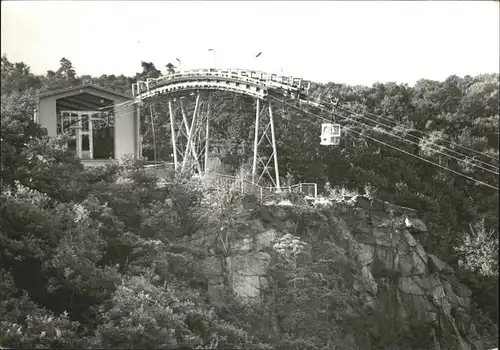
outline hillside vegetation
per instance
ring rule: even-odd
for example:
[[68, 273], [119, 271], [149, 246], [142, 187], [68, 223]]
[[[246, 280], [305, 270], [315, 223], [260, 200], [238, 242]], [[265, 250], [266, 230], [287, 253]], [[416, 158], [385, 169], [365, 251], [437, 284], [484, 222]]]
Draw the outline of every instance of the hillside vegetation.
[[[251, 221], [241, 210], [241, 200], [230, 193], [208, 194], [197, 180], [188, 178], [158, 190], [155, 179], [140, 172], [141, 160], [87, 171], [64, 146], [64, 136], [52, 139], [33, 121], [37, 93], [88, 82], [128, 94], [135, 80], [161, 75], [152, 63], [142, 62], [142, 71], [134, 76], [79, 76], [69, 60], [62, 58], [60, 68], [43, 76], [33, 75], [26, 63], [12, 63], [3, 55], [1, 66], [1, 219], [0, 242], [0, 347], [116, 347], [259, 348], [420, 349], [427, 330], [416, 327], [393, 333], [376, 326], [384, 320], [351, 311], [362, 301], [353, 291], [355, 263], [347, 258], [334, 266], [325, 262], [337, 253], [314, 240], [309, 262], [293, 266], [286, 260], [276, 260], [276, 270], [284, 282], [275, 286], [279, 301], [263, 306], [246, 304], [233, 295], [226, 280], [215, 298], [210, 292], [203, 263], [209, 254], [224, 254], [223, 238], [202, 249], [191, 240], [200, 229], [215, 236]], [[340, 107], [356, 111], [357, 115], [344, 113], [337, 121], [354, 132], [346, 131], [339, 147], [319, 146], [320, 119], [275, 103], [280, 171], [284, 182], [316, 182], [327, 197], [343, 197], [343, 193], [358, 194], [415, 210], [417, 216], [428, 225], [428, 239], [423, 243], [425, 250], [451, 266], [459, 280], [472, 291], [470, 316], [487, 344], [496, 345], [498, 318], [498, 191], [413, 157], [418, 156], [498, 188], [499, 100], [499, 74], [473, 76], [451, 76], [443, 82], [422, 79], [413, 86], [388, 83], [368, 87], [331, 84], [313, 86], [312, 99], [340, 98]], [[249, 164], [252, 154], [254, 100], [219, 92], [215, 93], [212, 130], [213, 142], [222, 146], [220, 155], [225, 173], [236, 174]], [[166, 105], [154, 104], [157, 158], [170, 162], [171, 150]], [[307, 327], [299, 327], [296, 318], [284, 316], [293, 312], [296, 304], [300, 312], [317, 311], [317, 318], [307, 318]], [[153, 147], [151, 118], [141, 120], [146, 155]], [[439, 144], [467, 156], [468, 164], [451, 157], [435, 144]], [[313, 279], [311, 273], [332, 268], [330, 280]], [[283, 316], [263, 330], [262, 320], [270, 321], [270, 313]], [[358, 135], [355, 131], [396, 147], [392, 148]], [[302, 107], [329, 119], [328, 112]], [[334, 316], [321, 314], [328, 306], [336, 310]], [[415, 143], [393, 138], [388, 132]], [[298, 280], [306, 278], [307, 287]], [[132, 180], [118, 182], [119, 177]]]

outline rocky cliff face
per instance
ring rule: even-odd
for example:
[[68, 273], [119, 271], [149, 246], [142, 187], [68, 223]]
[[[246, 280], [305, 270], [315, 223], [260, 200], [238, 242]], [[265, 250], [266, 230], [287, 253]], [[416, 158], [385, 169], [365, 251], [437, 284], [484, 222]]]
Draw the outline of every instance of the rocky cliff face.
[[[221, 285], [227, 286], [238, 296], [247, 302], [259, 302], [268, 284], [268, 269], [272, 261], [271, 251], [277, 239], [288, 233], [300, 237], [307, 235], [316, 235], [318, 240], [341, 242], [339, 250], [354, 260], [359, 268], [358, 273], [364, 282], [355, 286], [356, 291], [363, 294], [366, 308], [371, 309], [380, 308], [394, 316], [401, 323], [419, 322], [433, 327], [433, 334], [428, 335], [434, 339], [434, 349], [482, 349], [481, 343], [469, 315], [471, 291], [456, 279], [453, 268], [433, 255], [426, 252], [423, 247], [429, 235], [425, 224], [416, 217], [416, 212], [409, 208], [398, 207], [387, 203], [358, 196], [342, 202], [312, 208], [304, 202], [291, 205], [270, 204], [260, 205], [250, 197], [245, 198], [240, 209], [241, 222], [228, 230], [224, 236], [218, 235], [208, 238], [203, 230], [196, 234], [196, 245], [212, 246], [208, 240], [218, 241], [223, 248], [221, 252], [211, 251], [211, 255], [204, 261], [205, 275], [209, 282], [209, 291], [215, 293]], [[309, 215], [300, 215], [301, 211]]]
[[[481, 348], [475, 328], [470, 319], [469, 312], [471, 292], [467, 287], [459, 282], [455, 276], [453, 268], [433, 255], [426, 253], [423, 247], [428, 237], [426, 225], [416, 217], [416, 213], [413, 209], [399, 207], [378, 201], [370, 201], [362, 197], [352, 199], [350, 206], [337, 209], [334, 215], [344, 219], [339, 222], [343, 236], [348, 237], [348, 248], [359, 264], [363, 277], [370, 282], [366, 291], [368, 300], [387, 306], [389, 312], [394, 312], [397, 318], [403, 323], [410, 318], [433, 326], [435, 333], [428, 335], [436, 338], [435, 348], [451, 348], [462, 349]], [[439, 339], [441, 335], [448, 335], [449, 339]]]

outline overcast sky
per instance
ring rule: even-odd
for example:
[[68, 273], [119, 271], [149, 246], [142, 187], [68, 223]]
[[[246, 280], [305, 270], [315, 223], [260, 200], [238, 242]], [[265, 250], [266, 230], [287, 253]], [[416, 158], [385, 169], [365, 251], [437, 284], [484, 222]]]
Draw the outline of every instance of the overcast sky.
[[210, 67], [214, 64], [211, 48], [216, 49], [216, 66], [223, 67], [256, 69], [298, 76], [315, 81], [370, 85], [375, 82], [397, 81], [412, 84], [420, 78], [443, 80], [452, 73], [460, 76], [499, 72], [499, 3], [492, 1], [387, 1], [383, 2], [363, 1], [288, 1], [181, 2], [167, 1], [78, 1], [74, 2], [52, 1], [1, 1], [1, 50], [12, 62], [23, 61], [37, 74], [44, 74], [48, 69], [56, 70], [62, 57], [70, 59], [79, 75], [123, 74], [132, 75], [141, 70], [140, 61], [152, 61], [160, 70], [169, 62], [177, 64], [176, 58], [182, 60], [182, 69]]

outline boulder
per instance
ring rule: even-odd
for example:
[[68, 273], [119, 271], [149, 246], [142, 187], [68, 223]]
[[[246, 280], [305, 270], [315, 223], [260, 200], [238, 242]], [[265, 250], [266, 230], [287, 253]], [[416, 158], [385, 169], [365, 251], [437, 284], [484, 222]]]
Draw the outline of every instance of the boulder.
[[454, 272], [453, 268], [448, 264], [442, 261], [434, 255], [429, 253], [427, 254], [428, 258], [428, 262], [429, 268], [431, 272], [440, 272], [446, 274], [453, 274]]
[[290, 213], [289, 209], [283, 206], [277, 205], [271, 205], [273, 206], [268, 206], [268, 209], [270, 213], [271, 217], [272, 217], [277, 220], [284, 221], [289, 217]]
[[470, 298], [472, 294], [471, 290], [466, 286], [458, 281], [458, 280], [454, 274], [448, 274], [450, 275], [445, 275], [444, 278], [449, 282], [453, 289], [453, 290], [457, 296], [464, 298]]
[[260, 301], [261, 289], [266, 286], [261, 284], [261, 277], [267, 276], [267, 270], [271, 260], [271, 258], [269, 254], [265, 252], [253, 252], [248, 254], [229, 257], [226, 258], [228, 268], [233, 291], [236, 295], [250, 302], [256, 302]]
[[244, 238], [242, 239], [234, 240], [231, 244], [232, 253], [233, 252], [236, 254], [240, 254], [251, 251], [252, 249], [253, 243], [251, 239], [252, 238]]
[[368, 244], [360, 242], [356, 242], [356, 251], [354, 255], [356, 260], [360, 265], [361, 266], [365, 266], [371, 264], [373, 261], [373, 257], [375, 248], [373, 244], [368, 243]]
[[265, 230], [264, 226], [261, 220], [259, 219], [251, 219], [249, 225], [250, 229], [253, 233], [257, 233], [261, 232]]
[[398, 269], [402, 276], [407, 276], [424, 275], [428, 271], [426, 261], [422, 260], [418, 253], [413, 251], [406, 254], [400, 254], [398, 261]]
[[376, 239], [371, 235], [362, 233], [355, 236], [356, 237], [356, 241], [363, 244], [372, 245], [376, 245], [377, 243]]
[[397, 267], [397, 263], [394, 252], [386, 247], [377, 246], [374, 250], [374, 257], [373, 262], [371, 266], [371, 270], [374, 277], [386, 277], [390, 276], [394, 274], [398, 271]]
[[241, 200], [242, 205], [245, 210], [248, 210], [256, 208], [259, 204], [259, 200], [255, 195], [251, 194], [245, 194]]
[[365, 283], [365, 289], [367, 292], [373, 296], [377, 296], [378, 287], [376, 282], [371, 273], [370, 268], [369, 266], [363, 266], [361, 270], [361, 274]]
[[296, 230], [296, 224], [293, 220], [289, 219], [286, 219], [284, 223], [284, 229], [289, 232], [289, 233], [294, 234]]
[[258, 251], [272, 246], [273, 242], [275, 241], [277, 237], [277, 232], [273, 229], [271, 229], [266, 231], [259, 233], [254, 236], [254, 250]]
[[207, 278], [209, 286], [220, 285], [222, 284], [224, 279], [223, 270], [222, 266], [221, 261], [218, 257], [212, 256], [204, 259], [202, 266], [203, 266], [203, 275]]
[[390, 214], [384, 211], [377, 211], [371, 213], [371, 225], [378, 228], [388, 228], [393, 226], [394, 222], [393, 218], [391, 218]]
[[426, 225], [421, 220], [414, 218], [410, 218], [406, 217], [405, 219], [405, 223], [406, 227], [410, 232], [410, 233], [415, 234], [428, 232]]
[[412, 295], [416, 295], [425, 296], [426, 292], [422, 287], [421, 283], [420, 278], [416, 278], [412, 276], [402, 276], [399, 280], [398, 289], [403, 293]]

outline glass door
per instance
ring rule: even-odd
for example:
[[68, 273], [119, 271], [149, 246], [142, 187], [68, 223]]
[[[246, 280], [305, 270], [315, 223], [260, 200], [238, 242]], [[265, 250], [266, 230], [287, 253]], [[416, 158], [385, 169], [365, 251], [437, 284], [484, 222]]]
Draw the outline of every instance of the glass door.
[[67, 145], [68, 150], [74, 151], [79, 159], [93, 159], [93, 145], [91, 116], [90, 112], [72, 111], [61, 111], [58, 119], [57, 128], [58, 133], [67, 135], [71, 137]]
[[88, 112], [79, 112], [79, 117], [80, 127], [78, 128], [79, 150], [78, 155], [80, 159], [93, 159], [93, 146], [91, 114]]

